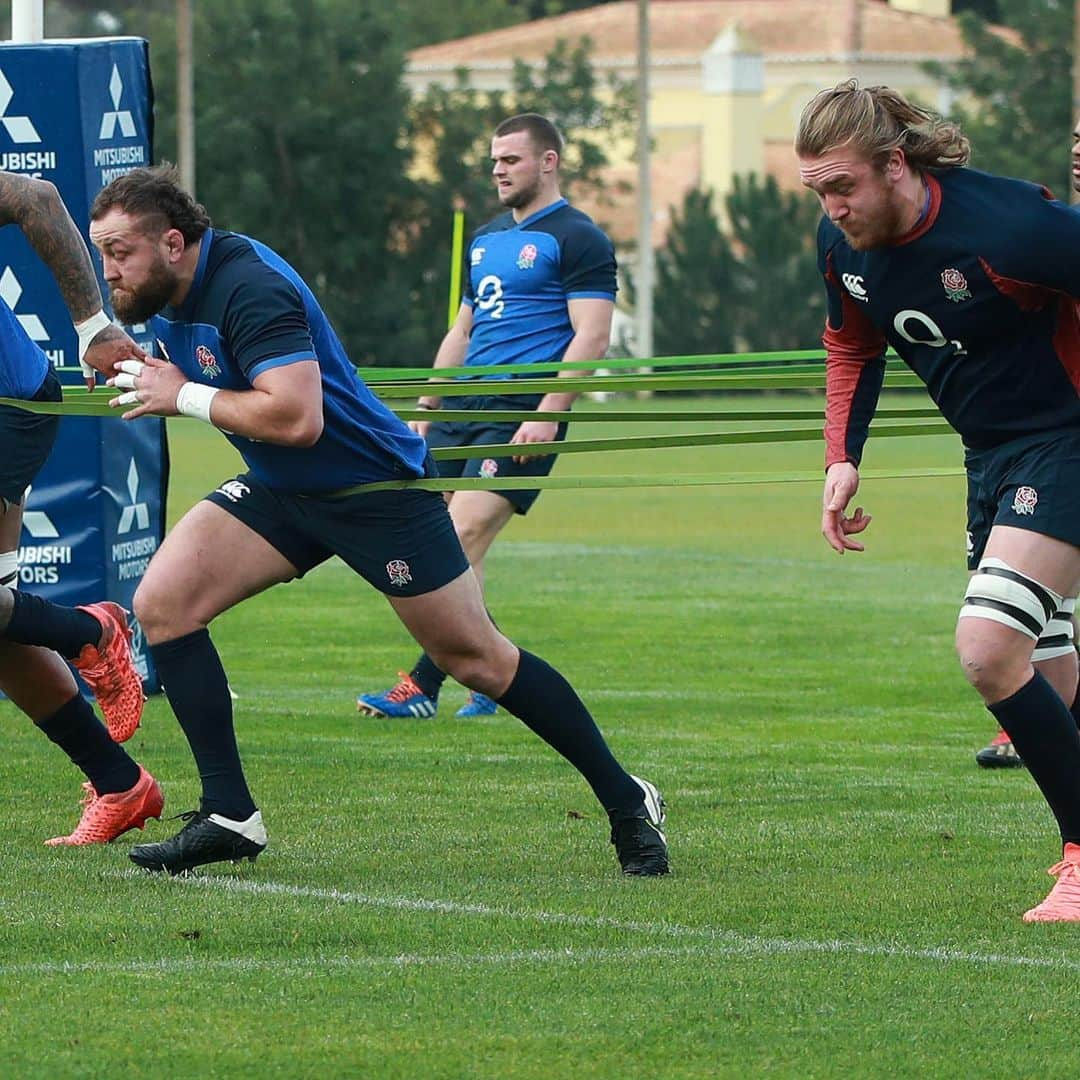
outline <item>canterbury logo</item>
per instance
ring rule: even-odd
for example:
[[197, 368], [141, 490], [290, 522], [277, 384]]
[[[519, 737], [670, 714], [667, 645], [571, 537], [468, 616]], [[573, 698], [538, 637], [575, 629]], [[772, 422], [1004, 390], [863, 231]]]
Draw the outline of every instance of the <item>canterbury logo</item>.
[[864, 284], [864, 278], [860, 275], [856, 275], [845, 272], [842, 276], [842, 283], [851, 296], [856, 299], [865, 302], [869, 300]]

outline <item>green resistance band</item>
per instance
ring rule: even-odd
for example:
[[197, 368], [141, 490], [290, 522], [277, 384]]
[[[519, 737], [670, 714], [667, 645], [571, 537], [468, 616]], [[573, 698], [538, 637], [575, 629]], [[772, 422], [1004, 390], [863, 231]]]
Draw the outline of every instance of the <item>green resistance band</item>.
[[[636, 391], [731, 390], [750, 389], [779, 391], [803, 388], [820, 389], [824, 384], [824, 372], [802, 374], [729, 375], [687, 373], [677, 374], [618, 376], [578, 376], [563, 378], [538, 378], [528, 380], [528, 392], [545, 393], [551, 391]], [[115, 390], [105, 388], [89, 393], [74, 393], [60, 403], [23, 401], [19, 399], [0, 398], [0, 403], [37, 413], [92, 416], [114, 415], [125, 410], [125, 406], [113, 407], [108, 404], [116, 395]], [[440, 397], [459, 397], [476, 395], [478, 387], [492, 388], [493, 379], [440, 386]], [[389, 400], [413, 398], [417, 392], [415, 386], [387, 384], [378, 388], [380, 398]], [[913, 373], [898, 371], [886, 377], [886, 388], [919, 387], [924, 386]]]
[[[727, 367], [739, 369], [754, 367], [782, 367], [786, 370], [821, 370], [825, 357], [824, 350], [819, 349], [663, 357], [647, 359], [626, 358], [567, 363], [556, 361], [523, 364], [462, 366], [437, 369], [430, 367], [393, 368], [383, 367], [358, 367], [357, 372], [367, 383], [469, 379], [479, 375], [500, 375], [532, 372], [551, 373], [565, 369], [577, 371], [609, 371], [677, 368], [684, 367], [707, 368]], [[904, 367], [894, 351], [889, 350], [886, 354], [888, 366]]]
[[[485, 422], [520, 422], [533, 421], [596, 423], [619, 423], [767, 421], [824, 421], [823, 408], [813, 410], [795, 409], [753, 410], [716, 408], [707, 410], [663, 410], [652, 412], [633, 411], [604, 408], [596, 410], [569, 412], [559, 412], [516, 410], [457, 410], [451, 409], [425, 410], [393, 406], [398, 417], [407, 421], [453, 422], [474, 422], [481, 416]], [[939, 409], [932, 406], [923, 408], [882, 408], [875, 411], [875, 419], [908, 419], [940, 417]]]
[[[697, 373], [620, 376], [572, 376], [564, 378], [537, 378], [515, 382], [513, 393], [543, 394], [550, 392], [709, 390], [724, 392], [731, 390], [752, 389], [777, 391], [808, 388], [823, 389], [825, 376], [822, 371], [802, 374], [701, 374]], [[438, 394], [441, 398], [471, 396], [497, 393], [492, 388], [497, 380], [476, 380], [468, 383], [447, 383], [438, 385]], [[397, 384], [381, 384], [374, 389], [383, 400], [416, 397], [417, 385]], [[923, 384], [914, 373], [900, 370], [886, 374], [885, 388], [917, 387], [922, 389]]]
[[[319, 497], [336, 499], [369, 492], [409, 489], [443, 492], [469, 490], [520, 490], [524, 489], [564, 490], [597, 489], [786, 484], [808, 482], [823, 483], [823, 471], [809, 472], [606, 476], [549, 476], [521, 478], [438, 478], [408, 481], [385, 481], [345, 488]], [[927, 468], [907, 471], [869, 470], [860, 474], [863, 480], [914, 479], [929, 477], [963, 477], [964, 470], [957, 468]]]
[[[559, 442], [516, 444], [490, 444], [434, 449], [431, 455], [437, 460], [464, 460], [480, 458], [547, 456], [552, 453], [558, 454], [639, 450], [718, 445], [821, 441], [821, 430], [810, 428], [698, 433], [675, 435], [632, 436], [617, 438], [570, 439]], [[953, 430], [943, 421], [910, 425], [872, 425], [871, 436], [875, 438], [949, 434]], [[517, 488], [523, 486], [519, 477]], [[532, 478], [527, 478], [530, 488]]]

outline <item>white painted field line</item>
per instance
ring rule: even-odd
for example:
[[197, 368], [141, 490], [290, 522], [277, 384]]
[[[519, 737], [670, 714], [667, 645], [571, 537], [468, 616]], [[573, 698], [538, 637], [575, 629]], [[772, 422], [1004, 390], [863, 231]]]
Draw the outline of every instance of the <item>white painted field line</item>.
[[518, 964], [567, 964], [590, 965], [605, 962], [630, 963], [653, 959], [696, 957], [708, 958], [723, 950], [698, 945], [686, 946], [623, 948], [567, 948], [523, 950], [495, 953], [407, 954], [353, 957], [340, 955], [275, 958], [223, 957], [165, 957], [154, 960], [99, 960], [83, 962], [50, 961], [0, 964], [0, 977], [26, 975], [81, 975], [89, 972], [139, 976], [168, 975], [187, 971], [200, 972], [208, 970], [243, 973], [271, 972], [292, 973], [317, 977], [354, 969], [425, 967], [508, 966]]
[[1080, 961], [1062, 957], [1041, 957], [972, 952], [945, 947], [922, 948], [861, 942], [855, 939], [814, 940], [761, 937], [707, 926], [696, 927], [670, 923], [635, 921], [567, 913], [514, 909], [488, 905], [398, 896], [381, 896], [356, 892], [209, 876], [192, 876], [175, 879], [184, 885], [259, 895], [280, 895], [397, 910], [499, 918], [545, 924], [620, 931], [711, 942], [708, 954], [773, 956], [816, 953], [918, 960], [946, 964], [957, 963], [998, 967], [1030, 968], [1080, 972]]

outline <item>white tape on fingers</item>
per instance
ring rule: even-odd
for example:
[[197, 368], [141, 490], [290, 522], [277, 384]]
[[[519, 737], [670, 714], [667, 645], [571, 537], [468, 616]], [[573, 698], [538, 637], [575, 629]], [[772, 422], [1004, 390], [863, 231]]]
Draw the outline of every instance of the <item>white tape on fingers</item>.
[[133, 391], [119, 395], [117, 398], [113, 399], [116, 405], [127, 405], [138, 404], [140, 403], [137, 392]]
[[121, 389], [131, 390], [135, 388], [135, 382], [136, 374], [118, 374], [112, 378], [111, 383], [114, 387]]
[[124, 359], [117, 366], [118, 370], [133, 376], [139, 376], [146, 366], [144, 362], [136, 359]]

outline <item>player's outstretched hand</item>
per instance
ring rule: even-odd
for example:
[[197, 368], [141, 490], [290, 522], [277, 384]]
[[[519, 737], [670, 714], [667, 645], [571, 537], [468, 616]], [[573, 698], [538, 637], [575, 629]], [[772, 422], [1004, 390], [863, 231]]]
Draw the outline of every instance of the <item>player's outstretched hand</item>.
[[852, 515], [848, 516], [845, 511], [858, 490], [859, 476], [857, 468], [847, 461], [832, 464], [827, 471], [823, 497], [822, 533], [829, 545], [841, 555], [847, 550], [864, 551], [864, 544], [849, 538], [865, 530], [872, 520], [871, 516], [863, 513], [863, 507], [857, 507]]
[[94, 390], [97, 373], [107, 377], [114, 375], [118, 363], [124, 360], [133, 360], [146, 361], [147, 355], [119, 326], [111, 325], [104, 328], [95, 336], [82, 357], [84, 379], [88, 390]]

